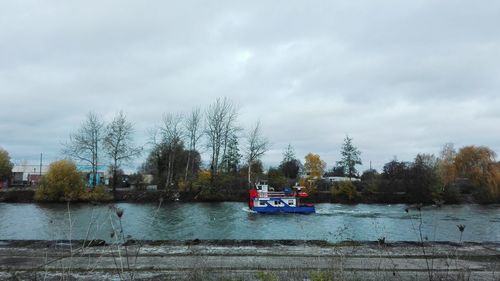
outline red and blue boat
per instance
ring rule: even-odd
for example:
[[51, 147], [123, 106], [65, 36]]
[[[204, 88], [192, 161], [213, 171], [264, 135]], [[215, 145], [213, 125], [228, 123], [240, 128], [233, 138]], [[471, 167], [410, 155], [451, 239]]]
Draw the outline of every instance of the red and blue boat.
[[315, 213], [315, 208], [313, 204], [301, 204], [301, 199], [306, 197], [309, 195], [302, 191], [300, 187], [287, 188], [282, 191], [275, 191], [266, 184], [257, 184], [256, 187], [249, 190], [250, 197], [249, 204], [249, 208], [254, 211], [260, 213], [277, 213], [281, 212], [286, 213], [302, 213], [306, 214]]

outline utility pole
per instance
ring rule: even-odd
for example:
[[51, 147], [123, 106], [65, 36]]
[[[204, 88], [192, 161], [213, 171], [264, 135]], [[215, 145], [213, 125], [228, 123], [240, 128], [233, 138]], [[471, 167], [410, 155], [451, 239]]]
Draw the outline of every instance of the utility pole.
[[41, 177], [42, 174], [42, 153], [40, 153], [40, 166], [39, 173]]

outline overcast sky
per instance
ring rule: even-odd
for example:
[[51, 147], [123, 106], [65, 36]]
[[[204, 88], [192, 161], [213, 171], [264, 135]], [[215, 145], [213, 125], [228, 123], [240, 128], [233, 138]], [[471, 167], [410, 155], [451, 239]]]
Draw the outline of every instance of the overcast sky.
[[339, 158], [339, 151], [345, 135], [349, 134], [362, 153], [363, 169], [368, 168], [371, 160], [377, 170], [396, 156], [400, 160], [412, 160], [417, 153], [438, 153], [445, 142], [453, 142], [457, 148], [466, 145], [485, 145], [500, 153], [500, 1], [361, 1], [110, 1], [0, 1], [0, 146], [7, 150], [14, 160], [37, 160], [42, 151], [47, 161], [60, 158], [61, 146], [78, 127], [90, 110], [108, 120], [121, 109], [136, 126], [136, 143], [146, 143], [148, 129], [160, 122], [163, 113], [189, 112], [193, 107], [206, 107], [218, 97], [227, 96], [240, 107], [239, 124], [246, 129], [260, 118], [264, 133], [273, 145], [263, 159], [266, 166], [278, 164], [288, 143], [293, 145], [300, 160], [309, 152], [317, 153], [332, 167]]

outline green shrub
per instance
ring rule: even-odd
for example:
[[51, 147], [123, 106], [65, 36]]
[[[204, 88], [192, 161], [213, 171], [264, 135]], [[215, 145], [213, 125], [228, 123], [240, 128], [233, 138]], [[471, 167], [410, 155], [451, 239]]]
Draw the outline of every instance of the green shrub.
[[255, 274], [256, 279], [260, 281], [274, 281], [278, 280], [278, 276], [276, 274], [268, 272], [264, 272], [260, 271]]
[[311, 281], [334, 281], [334, 275], [331, 273], [320, 271], [313, 271], [312, 273], [311, 271], [310, 277]]
[[270, 167], [268, 171], [267, 176], [268, 184], [271, 186], [279, 189], [287, 186], [287, 180], [280, 169]]
[[13, 165], [10, 159], [9, 153], [7, 151], [0, 147], [0, 188], [1, 186], [1, 182], [7, 179], [9, 179], [12, 171]]
[[52, 163], [50, 166], [47, 174], [43, 176], [39, 187], [35, 193], [35, 201], [41, 201], [56, 202], [75, 201], [79, 200], [85, 191], [85, 185], [82, 176], [78, 171], [75, 164], [71, 161], [67, 160], [62, 160]]
[[355, 186], [352, 182], [353, 181], [342, 181], [338, 183], [332, 188], [332, 196], [335, 198], [339, 197], [340, 198], [344, 200], [351, 201], [356, 200], [359, 196], [359, 194]]
[[211, 173], [208, 171], [200, 171], [196, 179], [193, 183], [193, 187], [194, 189], [199, 191], [211, 185]]
[[111, 201], [113, 200], [113, 196], [107, 191], [105, 186], [101, 185], [100, 185], [93, 189], [93, 190], [82, 193], [81, 198], [80, 196], [81, 201], [87, 201], [106, 202]]
[[481, 204], [490, 204], [498, 202], [497, 198], [492, 193], [489, 187], [482, 185], [483, 186], [479, 186], [473, 193], [473, 196], [476, 201]]
[[441, 197], [444, 202], [448, 204], [453, 204], [460, 203], [461, 199], [461, 195], [459, 187], [455, 185], [450, 185], [445, 187], [441, 194]]

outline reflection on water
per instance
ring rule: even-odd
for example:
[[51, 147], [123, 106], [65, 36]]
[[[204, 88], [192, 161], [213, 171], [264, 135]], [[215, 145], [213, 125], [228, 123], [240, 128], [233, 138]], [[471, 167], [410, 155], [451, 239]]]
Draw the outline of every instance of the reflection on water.
[[419, 212], [415, 210], [405, 211], [406, 205], [366, 205], [317, 204], [317, 213], [309, 215], [293, 214], [257, 214], [248, 209], [246, 203], [224, 202], [226, 203], [170, 203], [161, 205], [120, 203], [112, 205], [73, 204], [69, 206], [62, 204], [20, 204], [0, 203], [0, 239], [89, 239], [96, 238], [112, 241], [111, 235], [118, 222], [113, 206], [121, 208], [125, 211], [122, 220], [125, 238], [134, 239], [162, 240], [169, 239], [187, 240], [192, 239], [316, 239], [332, 241], [351, 240], [375, 240], [385, 236], [387, 241], [419, 240], [418, 226], [422, 217], [422, 235], [430, 240], [458, 241], [460, 236], [456, 224], [467, 225], [462, 238], [466, 241], [500, 241], [500, 206], [456, 205], [439, 207], [425, 207]]

